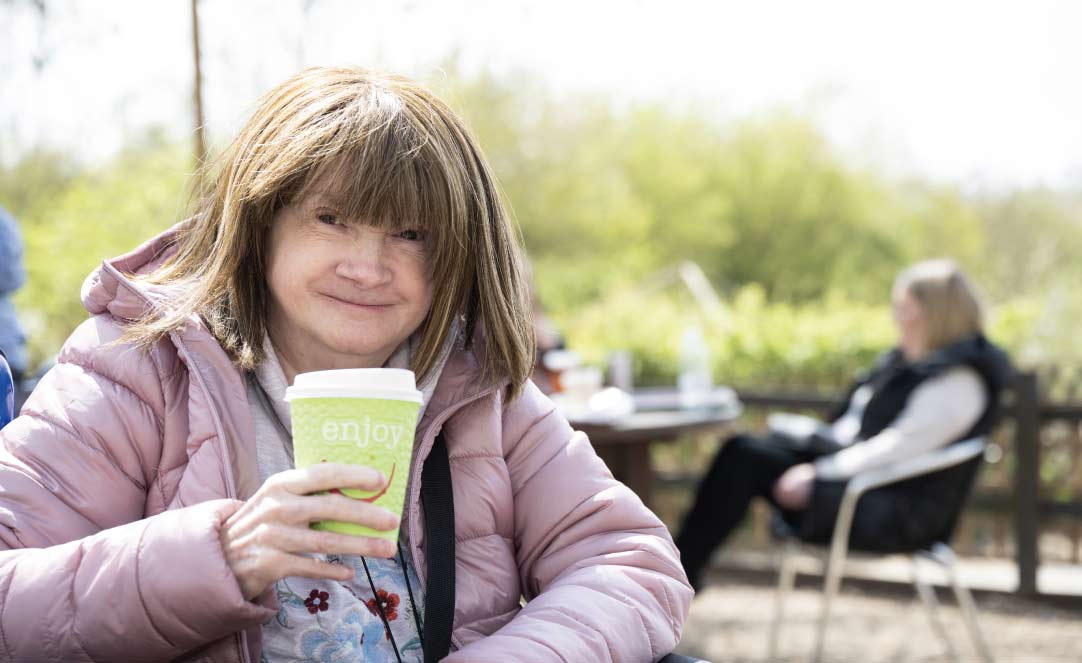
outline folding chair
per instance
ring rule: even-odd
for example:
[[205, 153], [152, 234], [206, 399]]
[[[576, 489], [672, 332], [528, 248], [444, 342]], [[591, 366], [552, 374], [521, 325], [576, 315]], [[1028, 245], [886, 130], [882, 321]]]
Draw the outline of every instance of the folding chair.
[[[967, 462], [983, 454], [988, 440], [981, 437], [962, 441], [915, 458], [860, 473], [848, 481], [838, 512], [827, 559], [823, 594], [817, 628], [816, 642], [811, 661], [821, 662], [832, 602], [838, 591], [849, 549], [850, 532], [857, 503], [862, 495], [872, 489], [928, 474]], [[945, 569], [964, 617], [968, 632], [981, 659], [987, 663], [991, 663], [994, 659], [978, 622], [977, 608], [968, 589], [960, 581], [956, 567], [956, 558], [947, 541], [935, 543], [927, 549], [914, 551], [912, 559], [912, 577], [918, 595], [927, 612], [933, 628], [943, 640], [951, 657], [958, 661], [958, 655], [940, 619], [938, 603], [934, 589], [920, 575], [920, 561], [933, 561]], [[769, 635], [768, 660], [776, 660], [781, 627], [784, 617], [785, 602], [794, 585], [796, 573], [793, 553], [810, 551], [811, 546], [788, 536], [781, 557], [775, 614]]]

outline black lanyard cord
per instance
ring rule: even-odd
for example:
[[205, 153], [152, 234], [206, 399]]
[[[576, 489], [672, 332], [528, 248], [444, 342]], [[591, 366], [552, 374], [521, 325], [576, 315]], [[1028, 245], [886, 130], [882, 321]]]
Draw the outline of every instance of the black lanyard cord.
[[392, 645], [398, 663], [402, 663], [402, 659], [395, 640], [388, 620], [385, 613], [382, 601], [379, 596], [366, 563], [365, 559], [362, 555], [361, 559], [376, 605], [377, 609]]

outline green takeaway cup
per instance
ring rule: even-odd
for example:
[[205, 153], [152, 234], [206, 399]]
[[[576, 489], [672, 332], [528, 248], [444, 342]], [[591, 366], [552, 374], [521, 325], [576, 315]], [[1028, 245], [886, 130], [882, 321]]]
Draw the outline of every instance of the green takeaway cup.
[[[389, 480], [387, 486], [376, 492], [345, 488], [332, 491], [375, 504], [401, 515], [404, 505], [407, 479], [409, 475], [414, 436], [422, 395], [416, 388], [414, 373], [408, 369], [380, 369], [330, 370], [298, 374], [286, 393], [286, 400], [290, 402], [295, 462], [296, 468], [305, 468], [323, 462], [333, 462], [364, 465], [380, 470]], [[312, 528], [348, 534], [383, 538], [396, 542], [400, 531], [378, 531], [358, 524], [335, 521], [321, 521], [312, 524]]]

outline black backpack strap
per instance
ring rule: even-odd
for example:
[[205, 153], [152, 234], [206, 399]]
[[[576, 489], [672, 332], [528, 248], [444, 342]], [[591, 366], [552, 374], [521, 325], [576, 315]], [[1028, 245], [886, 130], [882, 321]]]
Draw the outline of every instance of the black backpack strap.
[[427, 571], [427, 582], [424, 611], [424, 630], [422, 641], [425, 663], [435, 663], [449, 654], [455, 603], [455, 537], [453, 496], [448, 451], [442, 430], [437, 436], [432, 449], [423, 466], [421, 481], [422, 506], [425, 520]]

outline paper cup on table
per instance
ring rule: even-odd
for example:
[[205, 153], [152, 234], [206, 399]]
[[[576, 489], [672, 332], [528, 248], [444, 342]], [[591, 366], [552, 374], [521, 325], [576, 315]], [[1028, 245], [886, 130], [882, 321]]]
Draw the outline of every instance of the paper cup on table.
[[[297, 374], [293, 385], [287, 389], [286, 400], [290, 402], [295, 462], [297, 468], [305, 468], [325, 461], [368, 466], [380, 470], [389, 480], [388, 485], [378, 491], [365, 491], [343, 487], [335, 492], [375, 504], [401, 515], [404, 505], [407, 480], [410, 468], [414, 436], [422, 395], [416, 388], [413, 371], [400, 369], [345, 369]], [[334, 521], [313, 522], [312, 528], [349, 534], [383, 538], [397, 542], [399, 530], [379, 531], [354, 523]]]

